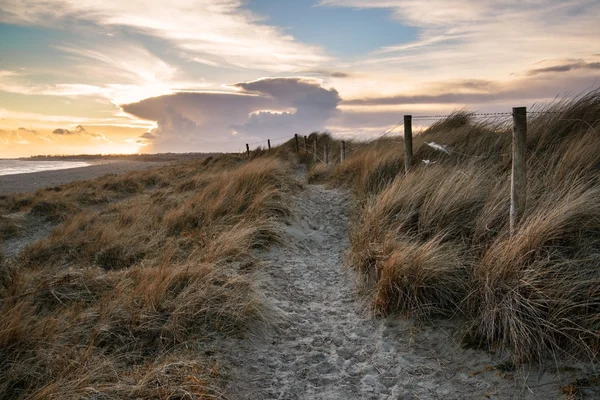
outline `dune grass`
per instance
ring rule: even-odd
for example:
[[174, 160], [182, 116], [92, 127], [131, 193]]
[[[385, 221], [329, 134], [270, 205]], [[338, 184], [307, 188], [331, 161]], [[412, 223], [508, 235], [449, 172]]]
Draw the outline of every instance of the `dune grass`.
[[[401, 141], [387, 137], [370, 143], [350, 154], [346, 162], [335, 167], [329, 180], [330, 184], [350, 187], [357, 198], [356, 215], [350, 234], [351, 246], [348, 263], [365, 277], [372, 290], [372, 304], [376, 313], [399, 314], [415, 318], [452, 317], [465, 321], [479, 341], [509, 350], [517, 362], [539, 360], [545, 357], [567, 355], [597, 360], [600, 347], [600, 91], [594, 91], [570, 101], [558, 103], [529, 116], [527, 210], [515, 236], [509, 236], [511, 121], [480, 121], [463, 110], [433, 125], [415, 137], [414, 165], [408, 175], [404, 175], [404, 150]], [[431, 148], [424, 142], [435, 142], [449, 147], [449, 155]], [[436, 161], [427, 166], [421, 160]]]
[[290, 213], [288, 197], [294, 186], [289, 164], [270, 157], [248, 162], [234, 156], [220, 156], [200, 161], [162, 167], [157, 169], [75, 183], [33, 193], [7, 196], [0, 200], [0, 208], [5, 214], [19, 212], [54, 221], [58, 226], [47, 238], [27, 246], [15, 260], [0, 260], [0, 368], [0, 398], [55, 399], [104, 398], [147, 398], [168, 399], [219, 398], [227, 372], [221, 366], [218, 352], [211, 348], [214, 338], [243, 335], [266, 323], [264, 304], [255, 288], [253, 276], [256, 264], [253, 250], [265, 247], [280, 239], [276, 221]]

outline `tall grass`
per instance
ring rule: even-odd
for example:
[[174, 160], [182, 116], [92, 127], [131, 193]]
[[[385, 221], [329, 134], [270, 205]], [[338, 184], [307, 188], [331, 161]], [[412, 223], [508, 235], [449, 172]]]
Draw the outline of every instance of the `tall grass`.
[[7, 196], [1, 201], [5, 212], [20, 211], [61, 222], [46, 239], [27, 246], [19, 256], [8, 263], [0, 260], [0, 398], [59, 399], [100, 398], [218, 398], [226, 372], [220, 368], [219, 354], [212, 355], [211, 343], [218, 337], [244, 334], [265, 324], [265, 308], [253, 283], [254, 249], [267, 246], [280, 238], [276, 221], [290, 213], [288, 195], [294, 189], [288, 164], [274, 158], [245, 162], [235, 157], [224, 156], [121, 176], [110, 176], [30, 194]]
[[[459, 112], [433, 125], [415, 137], [414, 169], [405, 176], [402, 143], [386, 138], [370, 143], [352, 154], [332, 172], [330, 183], [350, 186], [357, 197], [356, 219], [351, 228], [351, 248], [349, 262], [373, 287], [373, 308], [379, 313], [395, 313], [418, 318], [438, 316], [457, 317], [466, 320], [480, 340], [509, 349], [517, 362], [536, 360], [551, 355], [571, 355], [597, 359], [600, 349], [600, 191], [600, 91], [594, 91], [570, 101], [558, 103], [529, 116], [527, 210], [516, 234], [511, 237], [508, 231], [511, 152], [511, 121], [486, 122], [477, 120], [467, 112]], [[434, 150], [423, 142], [435, 142], [451, 148], [450, 155]], [[421, 159], [428, 159], [436, 163], [425, 165]]]

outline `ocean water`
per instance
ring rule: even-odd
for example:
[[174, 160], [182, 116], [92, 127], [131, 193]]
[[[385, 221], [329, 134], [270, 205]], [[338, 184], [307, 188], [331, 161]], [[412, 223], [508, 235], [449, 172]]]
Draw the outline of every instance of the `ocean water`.
[[0, 176], [5, 175], [40, 172], [41, 171], [58, 170], [88, 166], [90, 164], [86, 162], [76, 161], [35, 161], [13, 160], [4, 160], [0, 159]]

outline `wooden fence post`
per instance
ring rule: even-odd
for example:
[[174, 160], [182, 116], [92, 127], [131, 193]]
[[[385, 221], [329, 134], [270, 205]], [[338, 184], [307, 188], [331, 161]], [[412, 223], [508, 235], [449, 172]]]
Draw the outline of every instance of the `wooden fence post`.
[[316, 136], [313, 142], [313, 159], [314, 163], [316, 163], [318, 159], [317, 154], [317, 141]]
[[345, 159], [345, 141], [341, 141], [341, 147], [340, 162], [343, 162]]
[[269, 140], [268, 138], [268, 147], [269, 151], [271, 148], [270, 138]]
[[324, 145], [324, 160], [325, 164], [328, 164], [329, 159], [328, 158], [328, 145], [326, 142]]
[[511, 237], [516, 233], [518, 224], [523, 215], [526, 204], [527, 182], [526, 159], [527, 129], [527, 112], [526, 107], [515, 107], [513, 110], [513, 152], [511, 182], [510, 230]]
[[248, 157], [250, 157], [250, 153], [249, 144], [246, 144], [247, 154]]
[[404, 115], [404, 132], [405, 154], [405, 173], [408, 173], [412, 163], [413, 148], [412, 143], [412, 115]]
[[306, 154], [307, 150], [307, 136], [303, 136], [304, 142], [303, 140], [304, 147], [304, 151]]
[[295, 140], [296, 152], [299, 153], [299, 143], [298, 134], [295, 134]]

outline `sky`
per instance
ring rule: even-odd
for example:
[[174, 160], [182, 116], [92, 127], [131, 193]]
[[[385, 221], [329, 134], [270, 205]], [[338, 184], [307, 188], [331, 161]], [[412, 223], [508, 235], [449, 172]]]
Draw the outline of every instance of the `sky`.
[[462, 108], [480, 112], [510, 111], [513, 106], [533, 106], [572, 96], [600, 87], [600, 6], [599, 0], [230, 0], [44, 0], [4, 0], [0, 12], [0, 158], [47, 154], [82, 154], [242, 151], [247, 143], [258, 145], [300, 134], [326, 130], [341, 137], [372, 138], [402, 119], [402, 115], [444, 114]]

